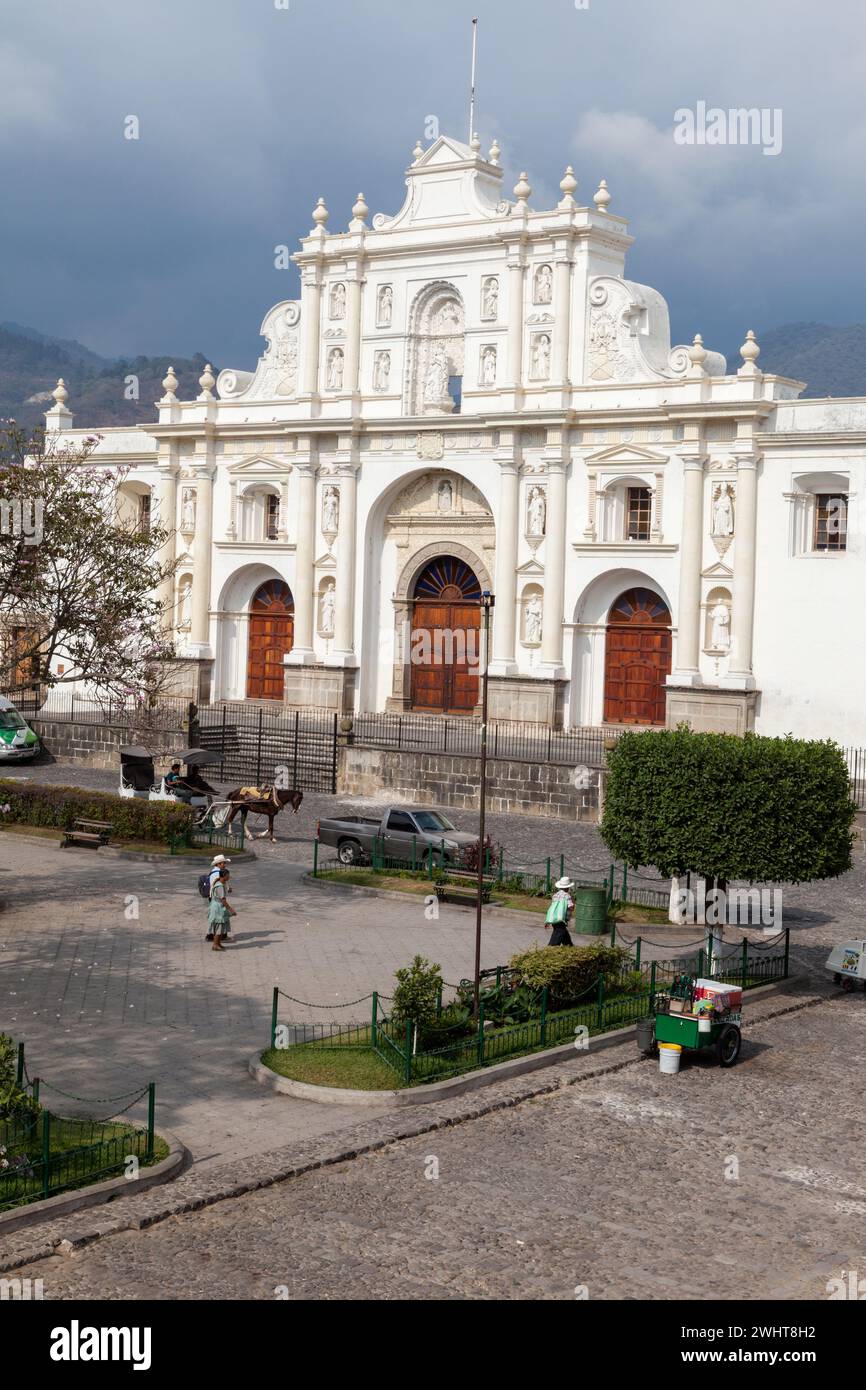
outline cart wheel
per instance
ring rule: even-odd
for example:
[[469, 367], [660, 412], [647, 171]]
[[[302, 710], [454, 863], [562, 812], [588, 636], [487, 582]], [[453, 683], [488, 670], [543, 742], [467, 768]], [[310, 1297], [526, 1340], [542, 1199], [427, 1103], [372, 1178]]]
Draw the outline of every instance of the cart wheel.
[[716, 1056], [721, 1067], [732, 1067], [739, 1057], [741, 1047], [741, 1034], [740, 1029], [733, 1025], [728, 1025], [723, 1030], [715, 1045]]
[[833, 981], [837, 986], [841, 985], [842, 980], [842, 976], [837, 972], [833, 976]]
[[855, 981], [849, 977], [845, 977], [842, 981], [842, 988], [844, 992], [853, 992], [855, 988]]

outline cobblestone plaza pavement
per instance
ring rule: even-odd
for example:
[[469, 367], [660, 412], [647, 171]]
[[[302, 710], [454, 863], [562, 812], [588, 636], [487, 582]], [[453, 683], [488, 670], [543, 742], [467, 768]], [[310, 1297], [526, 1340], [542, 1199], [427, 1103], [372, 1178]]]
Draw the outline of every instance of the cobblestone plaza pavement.
[[[866, 998], [838, 995], [821, 969], [830, 942], [862, 935], [864, 859], [842, 881], [786, 889], [784, 904], [798, 984], [794, 993], [748, 1004], [743, 1060], [729, 1073], [698, 1062], [671, 1079], [636, 1058], [633, 1042], [603, 1054], [613, 1066], [546, 1096], [524, 1099], [517, 1082], [502, 1082], [479, 1094], [509, 1107], [193, 1212], [172, 1217], [145, 1231], [110, 1235], [71, 1256], [38, 1261], [28, 1271], [46, 1280], [46, 1297], [272, 1297], [280, 1284], [295, 1298], [573, 1298], [579, 1285], [593, 1298], [823, 1297], [826, 1281], [844, 1269], [865, 1270], [866, 1179], [859, 1080], [866, 1057]], [[146, 863], [9, 836], [0, 875], [0, 993], [3, 1028], [27, 1042], [28, 1070], [77, 1095], [108, 1096], [155, 1077], [160, 1122], [180, 1135], [203, 1174], [245, 1173], [256, 1157], [293, 1142], [324, 1145], [349, 1125], [385, 1125], [382, 1113], [306, 1104], [258, 1090], [245, 1071], [246, 1059], [267, 1037], [271, 987], [336, 1006], [387, 984], [416, 950], [441, 963], [447, 980], [471, 972], [473, 917], [457, 908], [428, 923], [419, 906], [315, 888], [302, 877], [316, 818], [339, 803], [310, 796], [297, 818], [277, 820], [278, 845], [256, 843], [258, 861], [236, 865], [237, 942], [222, 958], [205, 946], [195, 862]], [[583, 863], [602, 863], [606, 855], [594, 828], [495, 816], [491, 832], [518, 857], [536, 860], [554, 848]], [[697, 1288], [672, 1288], [667, 1256], [705, 1239], [694, 1193], [704, 1194], [719, 1255]], [[485, 964], [545, 937], [536, 926], [491, 917], [485, 927]], [[56, 767], [48, 780], [70, 782], [82, 773]], [[80, 784], [111, 785], [110, 775], [87, 772]], [[428, 1105], [446, 1122], [462, 1115]], [[431, 1158], [438, 1159], [439, 1179], [427, 1179]], [[124, 915], [134, 895], [139, 919]], [[734, 1158], [739, 1178], [725, 1179]]]

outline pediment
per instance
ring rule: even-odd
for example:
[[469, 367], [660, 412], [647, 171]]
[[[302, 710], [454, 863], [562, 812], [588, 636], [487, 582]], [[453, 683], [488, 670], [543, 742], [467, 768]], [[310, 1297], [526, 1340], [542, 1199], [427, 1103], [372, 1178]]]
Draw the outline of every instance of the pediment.
[[323, 570], [327, 571], [336, 570], [336, 557], [330, 552], [326, 552], [323, 556], [316, 560], [314, 567], [318, 570]]
[[543, 576], [544, 572], [544, 568], [533, 555], [531, 559], [517, 567], [517, 573], [525, 577], [530, 577]]
[[458, 162], [474, 162], [474, 153], [470, 147], [450, 136], [440, 135], [418, 160], [413, 167], [415, 170], [435, 165], [448, 165]]
[[733, 569], [719, 560], [711, 565], [702, 570], [702, 577], [706, 579], [717, 580], [731, 580], [733, 577]]
[[266, 458], [259, 456], [253, 456], [242, 460], [228, 467], [226, 471], [233, 476], [284, 477], [291, 471], [292, 465], [289, 460], [277, 458]]
[[668, 463], [668, 456], [642, 446], [629, 443], [617, 443], [598, 450], [588, 455], [585, 460], [586, 466], [609, 465], [643, 468], [663, 466]]

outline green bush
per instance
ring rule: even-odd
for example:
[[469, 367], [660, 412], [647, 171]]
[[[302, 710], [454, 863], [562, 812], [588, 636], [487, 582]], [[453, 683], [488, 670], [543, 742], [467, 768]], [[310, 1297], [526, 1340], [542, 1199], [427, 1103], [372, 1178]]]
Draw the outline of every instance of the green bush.
[[421, 1028], [435, 1024], [438, 997], [443, 984], [440, 965], [431, 963], [417, 954], [409, 967], [395, 971], [396, 984], [392, 1004], [392, 1018], [396, 1021], [412, 1020]]
[[17, 1074], [17, 1049], [14, 1041], [10, 1036], [0, 1033], [0, 1120], [29, 1120], [38, 1114], [40, 1107], [31, 1095], [18, 1086], [16, 1078]]
[[555, 1007], [566, 1004], [583, 995], [603, 976], [607, 993], [619, 988], [630, 953], [624, 948], [600, 944], [584, 947], [536, 947], [511, 957], [509, 967], [517, 972], [521, 983], [531, 989], [540, 990], [547, 986], [549, 1006]]
[[19, 824], [63, 830], [72, 828], [76, 819], [104, 820], [113, 826], [113, 839], [165, 842], [182, 837], [192, 824], [194, 815], [189, 807], [174, 802], [154, 802], [83, 789], [50, 785], [40, 785], [0, 779], [0, 806], [9, 808], [2, 813], [3, 824]]

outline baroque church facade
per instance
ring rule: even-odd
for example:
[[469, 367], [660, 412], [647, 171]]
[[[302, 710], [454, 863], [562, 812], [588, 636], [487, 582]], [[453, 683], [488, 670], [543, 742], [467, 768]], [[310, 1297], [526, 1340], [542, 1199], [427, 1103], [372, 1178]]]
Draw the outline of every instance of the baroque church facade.
[[[152, 425], [104, 430], [93, 461], [123, 467], [130, 504], [169, 523], [178, 572], [163, 596], [172, 615], [180, 664], [199, 699], [280, 701], [292, 707], [477, 714], [482, 593], [494, 594], [489, 688], [491, 717], [559, 726], [662, 725], [688, 720], [694, 728], [798, 734], [866, 744], [859, 689], [865, 659], [842, 616], [866, 578], [855, 518], [866, 480], [866, 400], [798, 400], [804, 384], [761, 372], [755, 334], [747, 332], [737, 366], [695, 342], [671, 347], [667, 304], [658, 292], [624, 277], [631, 238], [604, 182], [585, 206], [569, 167], [555, 208], [536, 211], [525, 174], [505, 197], [498, 151], [442, 137], [413, 153], [401, 211], [373, 216], [359, 194], [346, 229], [334, 231], [321, 198], [296, 256], [302, 295], [272, 307], [261, 325], [266, 347], [254, 371], [224, 370], [181, 385], [170, 369]], [[47, 428], [80, 439], [60, 386]]]

